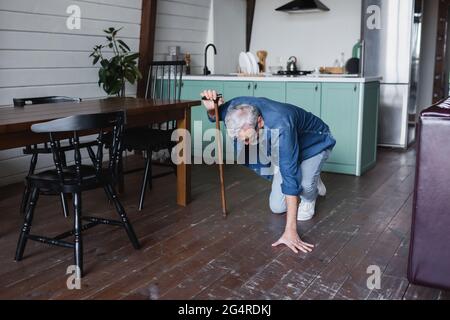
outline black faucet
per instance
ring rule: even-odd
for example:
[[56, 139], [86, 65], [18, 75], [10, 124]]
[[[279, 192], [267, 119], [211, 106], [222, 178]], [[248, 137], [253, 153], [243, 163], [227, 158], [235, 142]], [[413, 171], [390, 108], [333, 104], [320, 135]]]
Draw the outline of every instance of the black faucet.
[[217, 50], [214, 44], [210, 43], [205, 47], [204, 58], [204, 65], [203, 74], [206, 75], [210, 75], [211, 73], [212, 72], [208, 69], [207, 62], [207, 54], [209, 47], [213, 47], [214, 51], [214, 54], [217, 55]]

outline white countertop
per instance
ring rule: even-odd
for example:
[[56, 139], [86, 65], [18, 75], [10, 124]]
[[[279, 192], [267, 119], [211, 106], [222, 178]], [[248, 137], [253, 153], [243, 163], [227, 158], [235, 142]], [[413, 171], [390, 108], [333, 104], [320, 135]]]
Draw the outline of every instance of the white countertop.
[[361, 83], [365, 83], [372, 82], [381, 81], [382, 77], [361, 77], [349, 75], [312, 75], [295, 77], [283, 76], [253, 76], [255, 77], [249, 76], [223, 75], [212, 75], [208, 76], [200, 75], [189, 75], [187, 76], [183, 76], [184, 81], [185, 80], [212, 81], [257, 81], [280, 82], [318, 82]]

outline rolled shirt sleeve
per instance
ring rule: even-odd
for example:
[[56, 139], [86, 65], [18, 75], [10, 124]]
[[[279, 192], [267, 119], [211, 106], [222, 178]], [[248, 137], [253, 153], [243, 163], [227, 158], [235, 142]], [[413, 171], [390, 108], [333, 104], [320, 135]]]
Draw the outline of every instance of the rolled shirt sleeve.
[[302, 188], [301, 184], [302, 180], [301, 164], [300, 159], [300, 147], [299, 138], [294, 127], [285, 129], [281, 129], [279, 139], [279, 166], [283, 181], [281, 186], [283, 194], [289, 196], [298, 196], [302, 192]]

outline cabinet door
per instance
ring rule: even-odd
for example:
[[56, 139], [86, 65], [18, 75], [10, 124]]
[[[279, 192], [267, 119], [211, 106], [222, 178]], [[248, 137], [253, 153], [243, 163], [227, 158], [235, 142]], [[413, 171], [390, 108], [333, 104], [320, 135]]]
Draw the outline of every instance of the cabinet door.
[[237, 97], [246, 96], [253, 96], [253, 82], [245, 81], [226, 81], [223, 85], [223, 93], [225, 100], [230, 100]]
[[297, 106], [321, 118], [321, 83], [298, 83], [286, 83], [286, 102]]
[[[191, 108], [191, 127], [192, 147], [193, 155], [200, 156], [205, 146], [209, 144], [209, 142], [204, 142], [202, 138], [206, 130], [213, 128], [215, 128], [215, 123], [211, 122], [208, 117], [204, 107], [201, 105]], [[183, 80], [181, 95], [181, 100], [200, 100], [200, 95], [203, 90], [215, 90], [220, 93], [223, 92], [223, 86], [222, 82], [214, 81], [205, 81]], [[198, 141], [198, 139], [202, 140]], [[222, 128], [223, 130], [223, 123]]]
[[286, 87], [285, 83], [281, 82], [271, 82], [259, 81], [253, 83], [254, 95], [256, 97], [261, 97], [284, 103], [286, 100]]
[[337, 142], [336, 146], [327, 163], [326, 169], [332, 169], [329, 171], [337, 171], [342, 173], [355, 174], [355, 169], [357, 158], [358, 127], [359, 111], [359, 84], [345, 83], [324, 83], [322, 86], [322, 118], [329, 126], [333, 135]]

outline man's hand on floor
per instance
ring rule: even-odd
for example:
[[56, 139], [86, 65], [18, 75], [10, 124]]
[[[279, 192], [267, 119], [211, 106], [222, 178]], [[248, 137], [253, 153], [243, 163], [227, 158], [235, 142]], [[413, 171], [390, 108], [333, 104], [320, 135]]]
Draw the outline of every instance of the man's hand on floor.
[[296, 231], [285, 231], [285, 232], [281, 238], [275, 243], [271, 246], [276, 247], [281, 245], [285, 245], [287, 246], [293, 251], [297, 254], [299, 250], [305, 253], [308, 253], [313, 251], [314, 245], [307, 243], [302, 241]]

